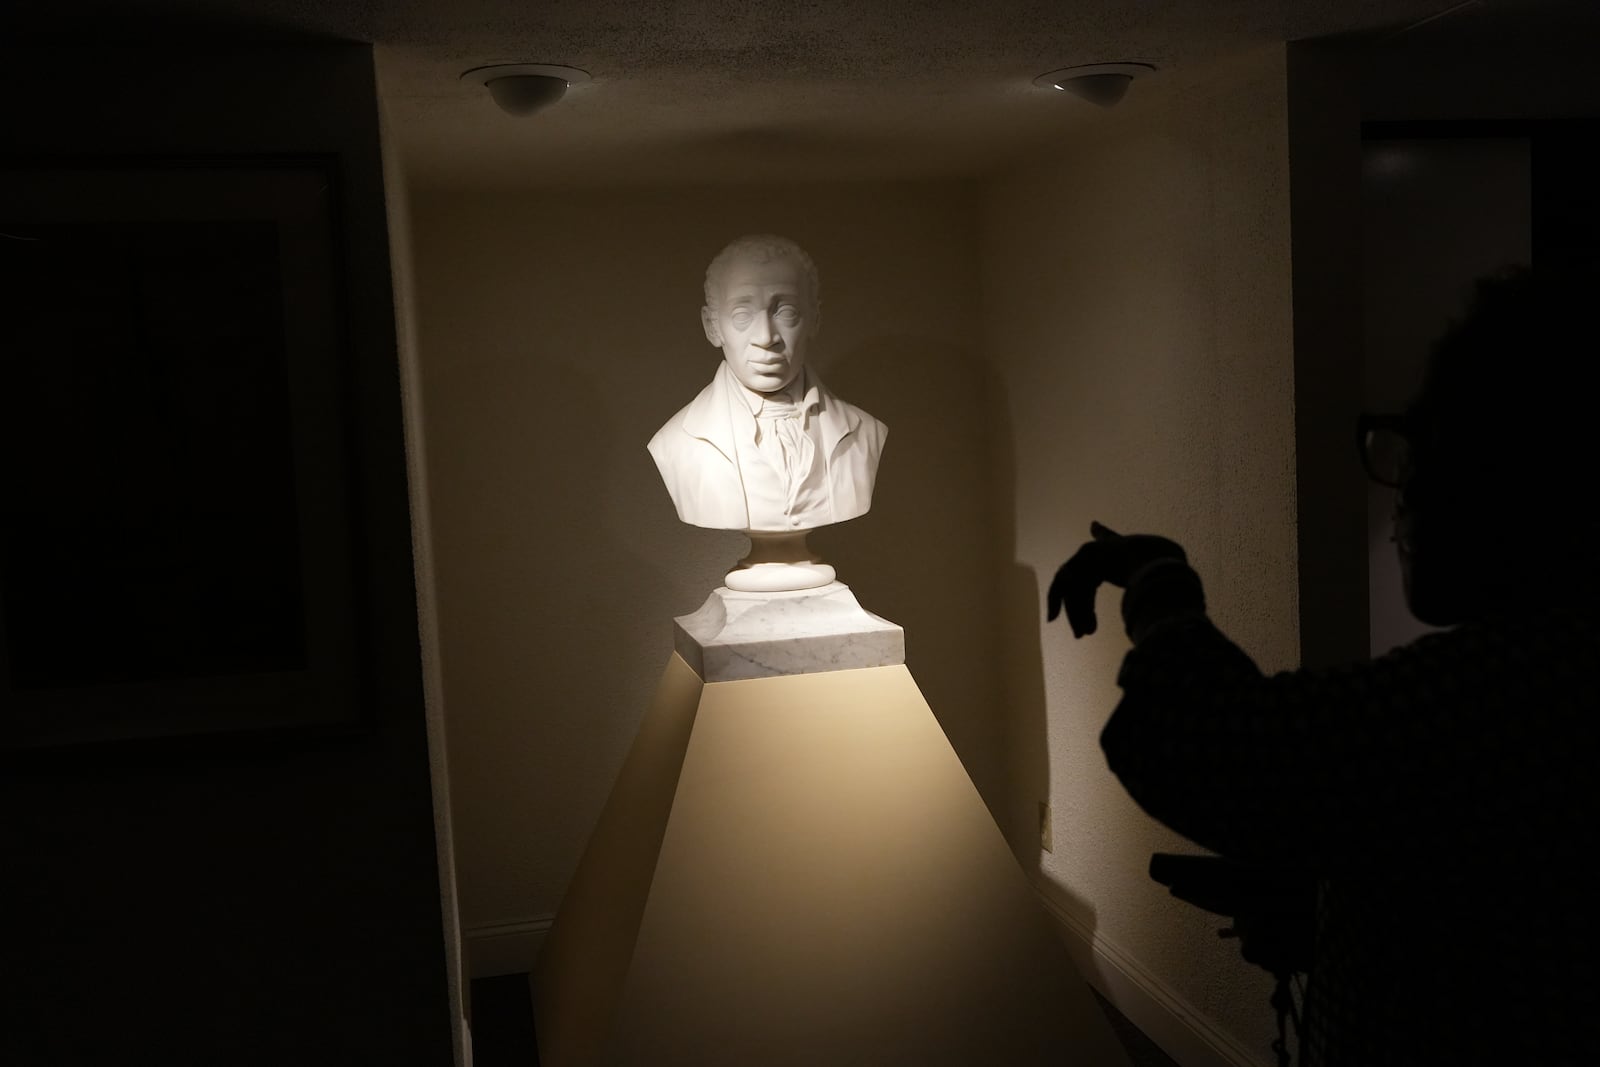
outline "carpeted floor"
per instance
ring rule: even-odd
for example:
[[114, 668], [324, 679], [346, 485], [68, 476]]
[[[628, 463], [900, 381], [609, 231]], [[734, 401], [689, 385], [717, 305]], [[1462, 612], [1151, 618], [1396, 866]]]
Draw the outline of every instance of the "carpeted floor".
[[[537, 1057], [533, 1018], [526, 973], [474, 980], [471, 986], [474, 1067], [537, 1067]], [[1097, 994], [1097, 999], [1127, 1051], [1133, 1067], [1177, 1067], [1176, 1063], [1114, 1008]]]

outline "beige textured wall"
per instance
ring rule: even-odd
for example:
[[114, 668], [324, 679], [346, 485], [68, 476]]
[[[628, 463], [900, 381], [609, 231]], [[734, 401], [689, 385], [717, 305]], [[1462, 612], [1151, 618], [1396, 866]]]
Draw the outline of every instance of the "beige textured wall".
[[820, 265], [825, 310], [815, 363], [831, 387], [887, 422], [890, 432], [871, 514], [812, 537], [868, 609], [906, 626], [910, 667], [981, 791], [994, 804], [1004, 760], [987, 560], [990, 542], [982, 362], [978, 354], [975, 192], [957, 184], [732, 188], [503, 196], [416, 191], [413, 204], [425, 440], [463, 925], [468, 928], [553, 913], [671, 650], [671, 618], [695, 610], [745, 548], [743, 536], [679, 524], [644, 445], [654, 430], [708, 380], [720, 355], [705, 342], [698, 321], [703, 267], [725, 240], [752, 229], [783, 232], [804, 244]]
[[[1145, 876], [1151, 851], [1197, 851], [1141, 813], [1106, 768], [1097, 737], [1119, 694], [1114, 678], [1126, 645], [1112, 593], [1101, 595], [1101, 633], [1076, 643], [1063, 622], [1043, 627], [1043, 590], [1096, 518], [1119, 530], [1165, 533], [1182, 541], [1206, 582], [1213, 616], [1267, 670], [1298, 663], [1292, 360], [1284, 54], [1280, 48], [1237, 60], [1056, 159], [992, 184], [984, 193], [981, 213], [985, 351], [995, 376], [993, 428], [1009, 745], [1007, 828], [1026, 865], [1036, 866], [1050, 896], [1099, 939], [1126, 954], [1245, 1047], [1264, 1056], [1269, 1035], [1268, 981], [1215, 936], [1221, 921], [1175, 902]], [[1047, 797], [1053, 806], [1054, 852], [1038, 851], [1036, 804]]]

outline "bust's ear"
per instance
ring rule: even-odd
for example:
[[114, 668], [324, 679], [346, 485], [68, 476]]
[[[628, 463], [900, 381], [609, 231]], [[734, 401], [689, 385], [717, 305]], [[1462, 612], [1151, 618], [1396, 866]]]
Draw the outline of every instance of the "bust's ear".
[[702, 306], [702, 323], [706, 338], [713, 347], [721, 348], [723, 343], [715, 312], [708, 306]]

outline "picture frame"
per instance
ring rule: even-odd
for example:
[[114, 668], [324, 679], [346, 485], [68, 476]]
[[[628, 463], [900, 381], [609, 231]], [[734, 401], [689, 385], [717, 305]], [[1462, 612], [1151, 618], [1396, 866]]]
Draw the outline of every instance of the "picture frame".
[[0, 751], [269, 730], [359, 727], [364, 720], [355, 557], [358, 520], [351, 438], [350, 357], [336, 162], [332, 157], [231, 157], [0, 161], [0, 352]]

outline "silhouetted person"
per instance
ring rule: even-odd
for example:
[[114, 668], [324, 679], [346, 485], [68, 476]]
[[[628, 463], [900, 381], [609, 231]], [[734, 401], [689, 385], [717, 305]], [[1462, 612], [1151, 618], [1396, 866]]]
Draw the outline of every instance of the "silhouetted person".
[[1173, 541], [1092, 528], [1093, 538], [1059, 570], [1048, 593], [1050, 619], [1064, 607], [1076, 637], [1095, 632], [1094, 591], [1104, 581], [1124, 588], [1122, 615], [1133, 644], [1118, 675], [1124, 694], [1100, 739], [1110, 765], [1133, 797], [1155, 818], [1225, 858], [1309, 871], [1318, 881], [1315, 940], [1301, 1050], [1313, 1067], [1396, 1064], [1600, 1064], [1596, 831], [1600, 746], [1600, 525], [1593, 516], [1600, 423], [1588, 382], [1599, 355], [1590, 304], [1600, 293], [1594, 273], [1556, 278], [1524, 270], [1479, 283], [1470, 309], [1435, 345], [1420, 393], [1403, 416], [1362, 419], [1368, 474], [1398, 486], [1395, 527], [1409, 605], [1419, 620], [1453, 629], [1427, 635], [1368, 664], [1266, 676], [1206, 618], [1201, 581]]

